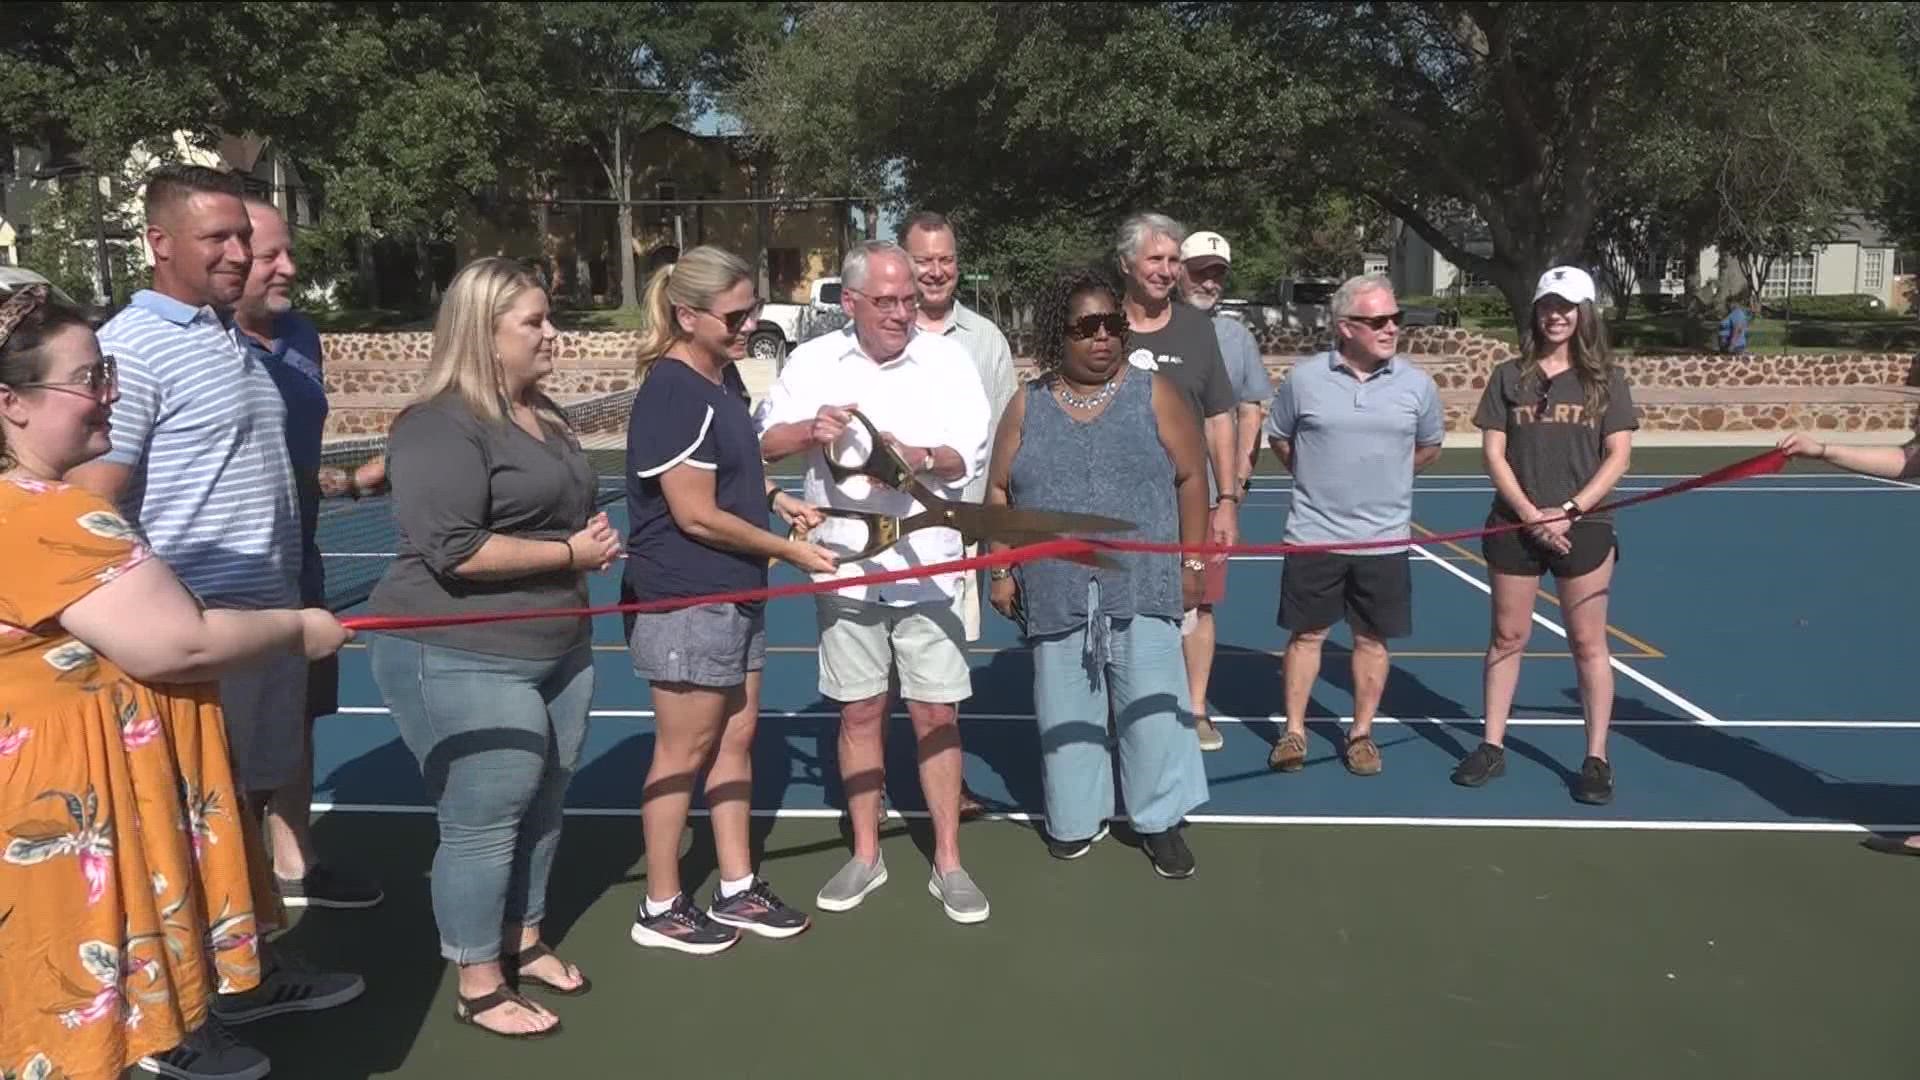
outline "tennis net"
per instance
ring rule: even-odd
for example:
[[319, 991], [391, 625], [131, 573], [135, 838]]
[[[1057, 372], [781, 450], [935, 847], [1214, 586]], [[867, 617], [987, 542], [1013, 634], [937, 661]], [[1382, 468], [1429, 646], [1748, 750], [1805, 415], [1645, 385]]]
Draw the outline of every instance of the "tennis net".
[[[357, 498], [339, 497], [322, 499], [317, 522], [317, 542], [324, 558], [327, 606], [336, 612], [363, 602], [383, 575], [398, 542], [398, 530], [386, 495]], [[624, 434], [636, 391], [631, 389], [594, 397], [563, 408], [573, 432], [583, 441], [597, 477], [596, 505], [603, 506], [624, 497], [624, 441], [613, 437]], [[385, 457], [386, 437], [374, 436], [332, 441], [323, 450], [322, 465], [349, 472]]]

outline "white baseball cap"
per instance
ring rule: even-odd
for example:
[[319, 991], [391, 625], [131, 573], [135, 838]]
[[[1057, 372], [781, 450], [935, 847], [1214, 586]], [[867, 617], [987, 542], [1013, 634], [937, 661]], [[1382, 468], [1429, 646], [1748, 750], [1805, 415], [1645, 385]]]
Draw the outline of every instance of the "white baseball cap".
[[1228, 242], [1220, 233], [1209, 231], [1201, 231], [1190, 235], [1180, 247], [1180, 255], [1183, 262], [1203, 261], [1216, 258], [1224, 262], [1231, 263], [1231, 250]]
[[1535, 302], [1548, 295], [1556, 295], [1573, 304], [1591, 302], [1596, 299], [1596, 290], [1593, 278], [1585, 271], [1575, 266], [1560, 266], [1547, 270], [1538, 281], [1534, 298]]

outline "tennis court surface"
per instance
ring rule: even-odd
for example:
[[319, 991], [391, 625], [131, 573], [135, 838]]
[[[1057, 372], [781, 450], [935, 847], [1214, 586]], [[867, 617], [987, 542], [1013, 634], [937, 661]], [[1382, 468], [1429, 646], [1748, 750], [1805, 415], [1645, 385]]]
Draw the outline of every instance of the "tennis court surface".
[[[1212, 800], [1189, 820], [1199, 873], [1184, 883], [1158, 880], [1123, 828], [1075, 863], [1050, 860], [1029, 822], [1042, 809], [1029, 658], [1008, 624], [989, 613], [962, 722], [968, 784], [999, 812], [962, 829], [962, 854], [994, 905], [984, 926], [950, 924], [923, 887], [929, 849], [904, 715], [889, 733], [889, 884], [852, 914], [817, 914], [814, 929], [792, 942], [749, 941], [713, 959], [666, 955], [630, 945], [625, 930], [644, 889], [637, 801], [651, 746], [650, 704], [626, 659], [617, 615], [596, 622], [599, 691], [556, 872], [549, 934], [596, 982], [585, 999], [548, 998], [567, 1028], [548, 1042], [519, 1046], [452, 1024], [452, 972], [437, 958], [426, 879], [434, 832], [417, 773], [368, 674], [364, 640], [343, 654], [342, 713], [317, 725], [316, 795], [322, 850], [381, 875], [390, 899], [375, 912], [308, 912], [288, 936], [300, 951], [365, 972], [369, 993], [344, 1011], [246, 1028], [285, 1076], [594, 1076], [669, 1069], [732, 1076], [1378, 1075], [1503, 1076], [1914, 1076], [1920, 1058], [1904, 1040], [1920, 952], [1907, 928], [1920, 864], [1864, 852], [1862, 829], [1920, 830], [1920, 712], [1911, 693], [1914, 534], [1920, 533], [1920, 487], [1801, 468], [1623, 510], [1621, 563], [1609, 605], [1617, 678], [1614, 803], [1587, 808], [1567, 794], [1583, 748], [1579, 704], [1556, 605], [1542, 595], [1516, 702], [1507, 776], [1478, 791], [1451, 786], [1446, 774], [1476, 742], [1489, 603], [1477, 545], [1419, 544], [1414, 563], [1416, 634], [1399, 645], [1376, 732], [1386, 765], [1379, 777], [1351, 777], [1338, 760], [1337, 721], [1352, 712], [1344, 648], [1330, 648], [1313, 700], [1309, 767], [1289, 776], [1266, 769], [1281, 710], [1276, 558], [1236, 559], [1220, 621], [1212, 705], [1227, 746], [1206, 756]], [[812, 602], [774, 601], [754, 797], [762, 871], [788, 900], [812, 911], [813, 893], [845, 856], [832, 705], [818, 696]], [[377, 578], [393, 539], [379, 502], [330, 508], [321, 535], [344, 604]], [[1451, 453], [1416, 485], [1415, 520], [1430, 534], [1476, 527], [1493, 496], [1473, 453]], [[1647, 491], [1755, 452], [1647, 450], [1620, 493]], [[1242, 517], [1249, 540], [1278, 540], [1290, 495], [1285, 476], [1263, 476]], [[713, 885], [711, 846], [697, 818], [685, 868], [702, 901]], [[617, 599], [611, 573], [593, 582], [596, 604]]]

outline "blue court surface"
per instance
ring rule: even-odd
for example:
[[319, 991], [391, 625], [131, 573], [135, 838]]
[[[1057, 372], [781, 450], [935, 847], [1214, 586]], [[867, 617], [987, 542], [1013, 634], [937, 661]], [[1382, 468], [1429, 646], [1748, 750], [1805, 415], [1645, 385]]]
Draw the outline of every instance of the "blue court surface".
[[[1620, 512], [1621, 559], [1609, 604], [1617, 699], [1611, 750], [1618, 791], [1609, 807], [1580, 806], [1567, 793], [1584, 745], [1573, 671], [1555, 603], [1543, 592], [1517, 696], [1507, 775], [1479, 791], [1453, 787], [1447, 773], [1476, 744], [1490, 604], [1477, 544], [1420, 544], [1414, 556], [1415, 634], [1398, 644], [1376, 734], [1386, 765], [1379, 777], [1353, 778], [1339, 761], [1336, 723], [1352, 711], [1344, 632], [1336, 629], [1310, 709], [1311, 757], [1302, 773], [1279, 775], [1265, 765], [1283, 711], [1276, 616], [1280, 558], [1236, 558], [1219, 618], [1211, 703], [1227, 745], [1205, 756], [1212, 797], [1190, 821], [1249, 824], [1540, 825], [1571, 828], [1832, 831], [1920, 828], [1920, 708], [1911, 700], [1915, 589], [1911, 539], [1920, 533], [1920, 485], [1814, 472], [1760, 477], [1633, 507]], [[843, 804], [835, 757], [835, 711], [818, 693], [812, 600], [773, 601], [753, 801], [757, 815], [837, 817]], [[1024, 820], [1042, 808], [1029, 659], [1011, 625], [988, 609], [973, 653], [974, 695], [961, 709], [968, 785], [999, 813]], [[316, 736], [316, 810], [426, 813], [417, 767], [396, 734], [369, 673], [364, 638], [343, 654], [340, 715], [319, 720]], [[617, 615], [596, 620], [598, 679], [592, 734], [568, 799], [574, 815], [636, 816], [653, 735], [647, 688], [630, 671]], [[1429, 476], [1416, 484], [1415, 520], [1428, 535], [1478, 527], [1494, 494], [1482, 476]], [[391, 544], [391, 528], [322, 528], [330, 581], [376, 579]], [[1279, 541], [1291, 495], [1286, 477], [1262, 477], [1241, 521], [1248, 541]], [[910, 731], [900, 713], [889, 732], [889, 806], [910, 815], [921, 808]], [[1619, 495], [1650, 491], [1681, 477], [1641, 474], [1623, 482]], [[594, 603], [617, 602], [616, 572], [594, 579]], [[617, 498], [607, 507], [619, 525], [625, 517]]]

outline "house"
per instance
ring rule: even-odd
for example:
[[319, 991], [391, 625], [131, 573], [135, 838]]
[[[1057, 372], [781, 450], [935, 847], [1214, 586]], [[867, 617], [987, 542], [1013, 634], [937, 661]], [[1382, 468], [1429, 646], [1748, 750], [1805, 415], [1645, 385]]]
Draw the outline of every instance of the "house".
[[[1775, 259], [1760, 290], [1761, 300], [1774, 300], [1792, 296], [1861, 294], [1877, 298], [1885, 307], [1895, 307], [1896, 246], [1858, 211], [1845, 213], [1828, 242], [1814, 246], [1811, 251]], [[1491, 288], [1491, 284], [1457, 268], [1413, 229], [1397, 219], [1393, 223], [1389, 275], [1401, 296], [1432, 296], [1454, 289]], [[1635, 289], [1642, 296], [1680, 296], [1684, 290], [1686, 265], [1678, 256], [1653, 260], [1641, 268]], [[1718, 281], [1723, 296], [1744, 292], [1746, 284], [1735, 259], [1722, 259], [1716, 247], [1709, 245], [1700, 252], [1696, 275], [1701, 282]], [[1491, 252], [1491, 243], [1485, 228], [1472, 223], [1464, 224], [1467, 251], [1483, 255]]]
[[[686, 248], [710, 243], [730, 250], [758, 268], [760, 294], [772, 301], [804, 303], [813, 280], [837, 273], [847, 248], [868, 230], [853, 222], [852, 209], [872, 210], [849, 199], [812, 199], [781, 202], [769, 170], [739, 138], [696, 134], [672, 123], [660, 123], [631, 138], [633, 221], [633, 251], [641, 281]], [[525, 195], [533, 186], [517, 178], [502, 178], [499, 196], [491, 213], [465, 220], [454, 244], [459, 262], [487, 253], [548, 260], [556, 267], [555, 291], [577, 296], [617, 297], [621, 291], [615, 254], [620, 244], [616, 207], [607, 172], [592, 153], [584, 148], [559, 166], [552, 188], [543, 197]]]
[[[46, 264], [59, 260], [32, 252], [35, 213], [55, 190], [71, 184], [74, 191], [85, 192], [89, 183], [96, 185], [102, 198], [98, 205], [98, 229], [115, 256], [113, 263], [143, 267], [152, 263], [140, 224], [143, 214], [139, 178], [161, 161], [161, 156], [141, 147], [130, 154], [118, 176], [98, 176], [78, 157], [77, 148], [55, 144], [10, 144], [0, 147], [0, 261], [14, 266], [29, 261]], [[249, 191], [276, 204], [295, 225], [312, 224], [315, 210], [299, 170], [260, 137], [228, 136], [209, 149], [195, 145], [185, 132], [175, 132], [169, 159], [239, 172]], [[97, 298], [107, 295], [92, 254], [92, 229], [71, 242], [88, 249], [84, 256]], [[125, 294], [126, 282], [115, 282]]]

